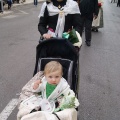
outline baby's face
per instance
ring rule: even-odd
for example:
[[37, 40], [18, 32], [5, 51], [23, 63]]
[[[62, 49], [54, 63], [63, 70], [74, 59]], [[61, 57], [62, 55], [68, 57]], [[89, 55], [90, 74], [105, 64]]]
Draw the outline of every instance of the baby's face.
[[57, 85], [59, 83], [62, 76], [61, 72], [59, 71], [54, 71], [56, 72], [47, 73], [45, 76], [46, 79], [49, 84]]

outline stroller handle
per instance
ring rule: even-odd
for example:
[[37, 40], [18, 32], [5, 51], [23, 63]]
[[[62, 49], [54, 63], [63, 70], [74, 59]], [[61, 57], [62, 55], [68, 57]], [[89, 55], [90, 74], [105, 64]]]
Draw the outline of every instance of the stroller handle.
[[65, 40], [65, 38], [59, 37], [52, 37], [48, 39], [46, 39], [42, 36], [40, 36], [39, 43], [40, 43], [45, 40], [57, 39], [58, 40], [62, 39]]

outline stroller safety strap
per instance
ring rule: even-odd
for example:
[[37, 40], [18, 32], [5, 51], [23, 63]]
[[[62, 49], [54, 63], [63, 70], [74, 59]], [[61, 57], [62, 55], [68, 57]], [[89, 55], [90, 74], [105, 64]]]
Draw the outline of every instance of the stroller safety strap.
[[52, 113], [59, 119], [57, 120], [61, 120], [56, 113]]

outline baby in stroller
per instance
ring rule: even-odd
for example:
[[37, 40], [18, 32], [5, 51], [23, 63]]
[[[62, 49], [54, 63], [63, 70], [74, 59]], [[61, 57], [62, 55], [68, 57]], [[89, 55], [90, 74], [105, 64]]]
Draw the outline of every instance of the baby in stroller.
[[[56, 113], [56, 112], [60, 114], [58, 115], [61, 116], [61, 115], [65, 117], [65, 113], [70, 115], [70, 113], [72, 113], [76, 114], [76, 110], [73, 108], [77, 108], [79, 105], [78, 99], [75, 97], [75, 93], [70, 88], [70, 87], [65, 79], [62, 77], [63, 73], [63, 69], [61, 64], [57, 61], [50, 61], [45, 65], [44, 72], [43, 71], [44, 76], [42, 76], [42, 79], [39, 79], [35, 81], [31, 84], [31, 91], [37, 93], [41, 93], [38, 95], [34, 95], [24, 100], [20, 103], [19, 110], [17, 117], [18, 120], [41, 120], [39, 119], [46, 120], [50, 119], [53, 120], [60, 119]], [[41, 74], [39, 71], [35, 76], [37, 76]], [[76, 119], [76, 115], [75, 114], [74, 119]], [[60, 111], [65, 111], [63, 112], [58, 112]]]

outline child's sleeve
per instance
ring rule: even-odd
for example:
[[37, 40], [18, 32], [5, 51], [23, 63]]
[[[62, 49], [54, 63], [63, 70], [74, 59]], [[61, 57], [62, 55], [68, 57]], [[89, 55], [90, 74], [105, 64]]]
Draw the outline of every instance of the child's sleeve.
[[37, 92], [35, 93], [40, 92], [41, 92], [43, 88], [42, 82], [40, 85], [39, 83], [39, 85], [37, 89], [35, 89], [37, 90], [33, 89], [34, 83], [32, 83], [31, 86], [31, 91], [33, 92]]

